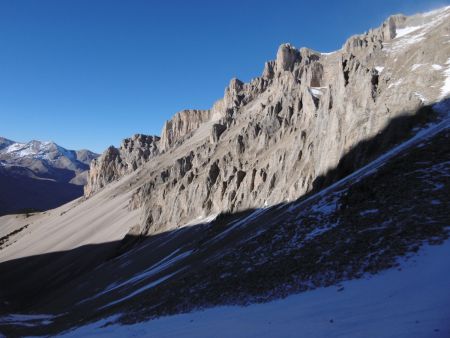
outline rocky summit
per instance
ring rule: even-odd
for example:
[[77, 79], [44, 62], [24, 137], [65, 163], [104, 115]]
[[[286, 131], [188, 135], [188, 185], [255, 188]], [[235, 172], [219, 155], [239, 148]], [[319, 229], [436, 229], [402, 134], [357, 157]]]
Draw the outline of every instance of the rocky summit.
[[[146, 235], [176, 228], [196, 218], [224, 212], [236, 212], [293, 200], [345, 176], [408, 136], [416, 121], [431, 118], [433, 113], [417, 112], [448, 95], [449, 89], [445, 85], [449, 53], [447, 33], [449, 28], [448, 9], [425, 16], [419, 15], [409, 17], [398, 15], [390, 17], [378, 28], [350, 38], [341, 49], [332, 53], [322, 53], [305, 48], [297, 49], [289, 44], [280, 45], [275, 60], [265, 63], [262, 75], [247, 83], [232, 78], [222, 98], [209, 110], [183, 110], [165, 123], [161, 133], [161, 138], [138, 136], [125, 140], [119, 150], [110, 147], [91, 167], [85, 196], [89, 197], [107, 184], [133, 172], [133, 179], [126, 180], [126, 190], [131, 192], [129, 208], [141, 210], [141, 217], [138, 224], [141, 234]], [[383, 132], [383, 140], [374, 139]]]
[[[0, 217], [0, 330], [9, 336], [65, 335], [75, 337], [103, 334], [121, 336], [139, 335], [211, 337], [223, 324], [225, 336], [243, 336], [252, 329], [253, 336], [283, 336], [284, 324], [294, 333], [292, 323], [299, 323], [307, 336], [336, 336], [336, 327], [347, 337], [366, 337], [368, 326], [401, 337], [448, 337], [449, 273], [445, 255], [449, 252], [450, 100], [450, 6], [414, 16], [392, 15], [377, 28], [349, 38], [339, 50], [327, 54], [285, 43], [278, 48], [275, 59], [264, 63], [261, 76], [247, 83], [232, 78], [222, 97], [208, 110], [187, 109], [177, 113], [163, 125], [160, 137], [137, 134], [124, 140], [118, 148], [112, 146], [91, 162], [83, 197], [43, 213]], [[24, 150], [6, 139], [0, 139], [0, 155], [7, 149], [30, 152], [51, 161], [78, 158], [78, 154], [55, 156], [40, 151], [51, 145], [31, 145]], [[243, 330], [242, 318], [253, 324]]]

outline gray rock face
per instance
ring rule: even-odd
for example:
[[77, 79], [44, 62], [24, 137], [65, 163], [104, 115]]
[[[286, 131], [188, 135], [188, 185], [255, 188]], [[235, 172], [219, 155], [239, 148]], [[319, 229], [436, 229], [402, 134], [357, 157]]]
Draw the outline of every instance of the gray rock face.
[[[262, 76], [245, 83], [233, 78], [222, 97], [210, 110], [188, 110], [178, 113], [164, 125], [161, 139], [150, 159], [136, 163], [134, 181], [127, 189], [133, 192], [130, 208], [142, 210], [141, 232], [147, 234], [172, 229], [215, 213], [258, 208], [295, 199], [350, 172], [391, 146], [409, 132], [414, 114], [424, 106], [438, 101], [449, 94], [444, 84], [450, 48], [447, 35], [450, 30], [450, 8], [428, 14], [409, 17], [398, 15], [389, 18], [378, 28], [361, 35], [351, 37], [340, 50], [332, 53], [321, 53], [305, 48], [298, 50], [288, 44], [280, 46], [275, 61], [269, 61], [265, 64]], [[122, 170], [123, 155], [109, 150], [108, 156], [114, 165], [100, 165], [106, 155], [92, 164], [86, 195], [90, 194], [129, 170]], [[380, 134], [384, 136], [382, 140], [375, 138]]]
[[226, 126], [219, 124], [215, 123], [217, 124], [213, 124], [211, 131], [211, 135], [210, 140], [211, 143], [216, 143], [218, 142], [220, 137], [225, 130], [226, 130]]
[[209, 120], [211, 112], [210, 110], [183, 110], [175, 115], [172, 119], [166, 122], [162, 130], [161, 137], [161, 149], [166, 150], [175, 145], [177, 141], [199, 127], [203, 123]]
[[111, 145], [99, 158], [92, 161], [89, 173], [87, 184], [85, 188], [85, 195], [88, 196], [100, 189], [109, 183], [116, 180], [124, 175], [133, 171], [159, 153], [159, 148], [160, 138], [156, 136], [151, 136], [139, 134], [135, 134], [130, 138], [124, 139], [121, 145], [118, 149]]
[[149, 159], [159, 153], [158, 143], [160, 139], [158, 136], [152, 136], [137, 134], [130, 138], [124, 139], [119, 149], [123, 160], [124, 164], [128, 167], [127, 170], [135, 170]]
[[298, 62], [301, 60], [300, 53], [299, 51], [289, 44], [284, 44], [279, 47], [277, 54], [276, 61], [276, 69], [281, 72], [282, 71], [292, 71], [296, 62]]
[[383, 41], [389, 41], [395, 38], [396, 34], [396, 28], [400, 26], [405, 22], [407, 17], [403, 15], [394, 15], [390, 17], [383, 23], [381, 30], [382, 32], [382, 37]]

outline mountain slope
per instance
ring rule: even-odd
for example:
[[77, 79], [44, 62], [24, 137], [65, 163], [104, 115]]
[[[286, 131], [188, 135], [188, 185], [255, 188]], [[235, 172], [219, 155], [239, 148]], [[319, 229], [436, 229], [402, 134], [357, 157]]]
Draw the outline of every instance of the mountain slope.
[[68, 202], [82, 195], [83, 185], [86, 184], [87, 174], [91, 160], [95, 159], [98, 155], [87, 150], [75, 151], [63, 148], [52, 142], [31, 141], [27, 143], [19, 143], [2, 138], [0, 142], [0, 214], [19, 212], [26, 210], [47, 210]]
[[[120, 313], [120, 322], [127, 323], [219, 305], [265, 302], [295, 293], [338, 284], [350, 279], [364, 278], [383, 270], [398, 267], [398, 256], [405, 256], [412, 260], [424, 244], [437, 245], [448, 242], [450, 220], [448, 215], [449, 201], [450, 150], [448, 146], [450, 134], [450, 118], [419, 131], [414, 137], [353, 174], [321, 192], [298, 201], [248, 212], [242, 215], [223, 215], [213, 219], [206, 219], [178, 230], [150, 237], [123, 255], [114, 243], [99, 244], [97, 248], [86, 246], [70, 251], [50, 253], [46, 255], [6, 261], [0, 265], [2, 284], [8, 286], [9, 300], [21, 301], [33, 313], [55, 313], [57, 317], [47, 317], [47, 324], [41, 325], [35, 320], [29, 327], [5, 318], [0, 326], [6, 333], [49, 334], [82, 323]], [[447, 332], [441, 314], [426, 307], [419, 316], [403, 311], [399, 306], [398, 312], [407, 322], [429, 318], [443, 333]], [[102, 252], [107, 253], [108, 261], [93, 270], [89, 268]], [[428, 301], [435, 305], [445, 300], [439, 294], [427, 295]], [[368, 288], [379, 288], [376, 275]], [[73, 264], [74, 256], [88, 267], [84, 271], [79, 263]], [[23, 277], [38, 266], [45, 267], [35, 271], [32, 276]], [[439, 263], [445, 271], [446, 259]], [[399, 324], [392, 327], [394, 331], [404, 326]], [[419, 331], [424, 328], [429, 329], [429, 325], [416, 327]], [[390, 291], [381, 289], [383, 298]], [[33, 228], [32, 224], [23, 231]]]
[[212, 332], [220, 332], [220, 337], [298, 337], [300, 332], [304, 337], [341, 337], [345, 338], [358, 337], [374, 338], [395, 336], [399, 338], [448, 337], [450, 333], [449, 317], [447, 309], [450, 302], [448, 287], [450, 280], [448, 265], [443, 257], [450, 256], [450, 241], [438, 247], [427, 247], [421, 250], [414, 261], [401, 262], [399, 268], [389, 270], [379, 275], [363, 279], [344, 282], [336, 286], [330, 286], [269, 303], [251, 305], [247, 307], [221, 307], [180, 315], [172, 316], [126, 326], [116, 324], [104, 327], [105, 323], [112, 323], [118, 316], [108, 318], [62, 335], [62, 337], [96, 337], [101, 334], [110, 337], [145, 336], [160, 337], [187, 337], [204, 338], [211, 337]]
[[[21, 316], [1, 318], [0, 329], [10, 335], [48, 335], [114, 315], [117, 322], [128, 324], [220, 305], [267, 302], [290, 295], [366, 277], [397, 266], [400, 257], [413, 257], [425, 244], [438, 245], [448, 242], [449, 210], [449, 112], [446, 64], [450, 49], [448, 38], [450, 8], [410, 17], [398, 15], [390, 18], [379, 28], [349, 39], [340, 51], [328, 55], [282, 44], [275, 60], [267, 63], [262, 76], [246, 84], [234, 79], [221, 99], [209, 111], [187, 110], [177, 114], [165, 124], [161, 138], [138, 135], [124, 141], [119, 149], [111, 147], [92, 164], [84, 198], [30, 217], [8, 216], [0, 218], [0, 284], [7, 286], [0, 290], [3, 313], [50, 314], [35, 316], [23, 325]], [[435, 305], [441, 300], [434, 296], [430, 298]]]
[[[123, 170], [114, 163], [128, 163], [128, 159], [121, 155], [112, 156], [111, 148], [92, 166], [86, 192], [88, 198], [111, 181], [118, 179], [124, 174], [133, 173], [134, 178], [123, 185], [123, 189], [134, 192], [129, 208], [142, 210], [138, 231], [144, 235], [170, 230], [195, 219], [224, 211], [236, 212], [295, 199], [313, 190], [317, 190], [350, 173], [407, 136], [417, 119], [427, 118], [427, 114], [415, 115], [420, 108], [442, 99], [445, 94], [447, 61], [450, 50], [446, 33], [449, 28], [450, 9], [446, 8], [430, 14], [408, 17], [397, 15], [388, 19], [381, 27], [349, 39], [340, 50], [330, 54], [324, 54], [305, 48], [298, 50], [287, 43], [279, 47], [276, 60], [267, 62], [262, 75], [247, 83], [232, 79], [222, 98], [209, 111], [187, 110], [178, 113], [164, 125], [160, 139], [152, 143], [157, 149], [136, 168]], [[382, 139], [373, 139], [389, 124], [390, 130], [384, 133]], [[375, 141], [353, 151], [358, 144], [371, 139]], [[332, 178], [328, 172], [339, 166]], [[123, 149], [113, 154], [128, 153]], [[346, 163], [339, 162], [346, 155]]]

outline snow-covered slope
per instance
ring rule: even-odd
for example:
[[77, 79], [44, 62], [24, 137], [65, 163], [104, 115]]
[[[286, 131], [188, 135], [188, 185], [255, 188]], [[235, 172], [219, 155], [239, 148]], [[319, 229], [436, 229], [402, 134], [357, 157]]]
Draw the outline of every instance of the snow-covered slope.
[[445, 338], [450, 337], [450, 291], [450, 266], [447, 258], [450, 257], [450, 240], [440, 246], [426, 246], [411, 260], [401, 262], [399, 266], [371, 277], [344, 282], [337, 285], [318, 289], [265, 304], [253, 304], [246, 307], [221, 307], [172, 316], [126, 326], [116, 324], [104, 326], [118, 317], [116, 316], [79, 328], [61, 335], [63, 337], [153, 337], [163, 338], [176, 337], [195, 338], [226, 337], [241, 338], [303, 337], [326, 338], [330, 337], [353, 338], [395, 338], [424, 338], [428, 337]]
[[13, 157], [30, 157], [38, 159], [43, 159], [52, 160], [51, 154], [55, 152], [60, 156], [65, 156], [71, 159], [76, 159], [75, 151], [69, 151], [59, 146], [53, 142], [45, 141], [43, 142], [34, 140], [27, 143], [14, 143], [2, 150], [1, 151], [2, 154], [9, 154]]
[[56, 167], [62, 167], [58, 160], [67, 159], [70, 163], [65, 166], [71, 169], [76, 169], [80, 167], [84, 168], [89, 165], [91, 160], [97, 157], [98, 155], [87, 150], [73, 151], [75, 150], [68, 150], [51, 141], [41, 141], [33, 140], [27, 143], [16, 142], [2, 138], [3, 142], [2, 141], [3, 146], [0, 150], [0, 158], [11, 165], [15, 165], [20, 166], [25, 159], [43, 160], [47, 163], [52, 163]]
[[1, 137], [0, 138], [0, 150], [2, 150], [4, 148], [9, 146], [14, 143], [14, 141]]

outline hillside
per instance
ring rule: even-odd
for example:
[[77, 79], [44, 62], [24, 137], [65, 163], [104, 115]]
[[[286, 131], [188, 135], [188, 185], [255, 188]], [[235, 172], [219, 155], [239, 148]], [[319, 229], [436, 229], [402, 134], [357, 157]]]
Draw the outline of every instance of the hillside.
[[[0, 303], [0, 331], [9, 336], [59, 334], [74, 327], [73, 335], [98, 334], [141, 334], [156, 332], [170, 336], [172, 327], [158, 325], [176, 323], [185, 335], [201, 336], [210, 325], [218, 328], [241, 315], [269, 330], [258, 318], [267, 318], [267, 313], [274, 311], [274, 327], [299, 327], [311, 320], [311, 330], [322, 315], [328, 326], [336, 324], [336, 336], [355, 337], [364, 332], [376, 337], [375, 325], [398, 337], [429, 335], [444, 338], [450, 331], [442, 311], [450, 302], [443, 290], [448, 279], [446, 255], [449, 235], [450, 115], [449, 60], [450, 7], [412, 16], [391, 15], [380, 27], [350, 38], [340, 50], [327, 54], [283, 43], [274, 61], [266, 62], [262, 76], [245, 83], [233, 78], [221, 99], [209, 110], [184, 110], [165, 123], [160, 137], [137, 134], [123, 141], [119, 148], [110, 147], [91, 164], [84, 197], [52, 210], [28, 216], [12, 215], [0, 217]], [[429, 284], [410, 306], [405, 305], [415, 292], [409, 282], [418, 269], [430, 274], [410, 281], [414, 287], [435, 279], [436, 293]], [[247, 337], [259, 333], [241, 321], [224, 336], [239, 334]], [[323, 300], [323, 313], [306, 312], [306, 306]], [[349, 302], [364, 314], [357, 318], [353, 309], [343, 309], [340, 301]], [[364, 291], [380, 297], [384, 303], [360, 298]], [[389, 313], [399, 321], [384, 316], [390, 296], [394, 304]], [[187, 327], [179, 322], [185, 318], [203, 322]], [[327, 337], [330, 331], [322, 326], [316, 336]], [[299, 319], [288, 310], [295, 309], [306, 315]], [[349, 317], [347, 324], [339, 324], [347, 313]], [[114, 324], [99, 332], [99, 325]], [[428, 253], [437, 266], [429, 266]]]

